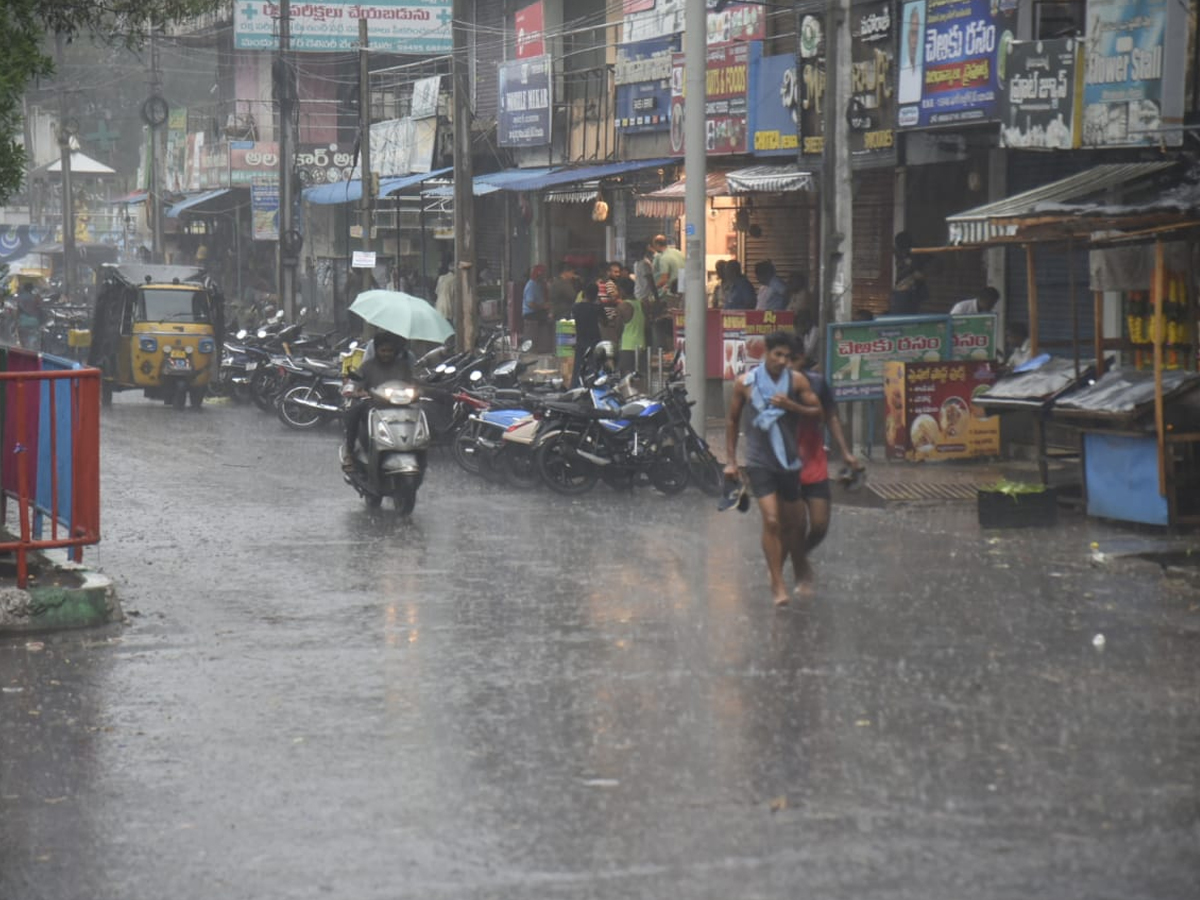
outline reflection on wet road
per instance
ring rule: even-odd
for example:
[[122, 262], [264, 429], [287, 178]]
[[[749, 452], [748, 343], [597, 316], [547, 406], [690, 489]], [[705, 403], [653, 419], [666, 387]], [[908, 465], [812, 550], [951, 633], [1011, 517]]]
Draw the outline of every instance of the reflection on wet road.
[[0, 897], [117, 900], [344, 897], [864, 898], [1193, 897], [1200, 880], [1196, 796], [1200, 742], [1196, 597], [1143, 570], [1113, 571], [1089, 565], [1087, 547], [1106, 527], [1072, 518], [1053, 531], [981, 535], [971, 505], [836, 510], [832, 534], [818, 553], [818, 600], [777, 614], [766, 591], [755, 514], [721, 513], [694, 490], [675, 498], [598, 490], [577, 500], [487, 486], [437, 458], [411, 521], [366, 511], [336, 470], [336, 433], [294, 434], [255, 410], [220, 406], [192, 415], [123, 396], [104, 417], [104, 542], [93, 560], [115, 577], [132, 622], [108, 633], [57, 635], [38, 651], [21, 640], [0, 642]]

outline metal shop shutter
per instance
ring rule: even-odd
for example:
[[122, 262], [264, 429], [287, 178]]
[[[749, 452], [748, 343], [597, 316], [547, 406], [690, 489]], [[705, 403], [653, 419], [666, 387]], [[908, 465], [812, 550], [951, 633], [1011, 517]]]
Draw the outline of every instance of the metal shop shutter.
[[793, 272], [803, 271], [808, 275], [810, 288], [814, 290], [819, 278], [819, 226], [818, 209], [814, 195], [806, 193], [787, 195], [756, 195], [750, 208], [750, 224], [759, 226], [761, 234], [758, 238], [744, 232], [740, 243], [743, 270], [757, 289], [754, 267], [761, 260], [768, 259], [773, 262], [780, 277], [786, 281]]
[[852, 215], [853, 237], [853, 304], [856, 309], [868, 309], [877, 315], [886, 313], [892, 285], [892, 256], [894, 193], [893, 174], [890, 169], [882, 170], [866, 170], [856, 173]]

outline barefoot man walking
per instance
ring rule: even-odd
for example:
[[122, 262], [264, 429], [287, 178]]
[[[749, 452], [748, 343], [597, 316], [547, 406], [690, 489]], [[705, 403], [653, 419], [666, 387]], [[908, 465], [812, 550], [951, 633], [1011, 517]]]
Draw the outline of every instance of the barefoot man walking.
[[805, 506], [801, 499], [798, 474], [801, 464], [795, 441], [799, 416], [821, 417], [823, 411], [805, 375], [789, 368], [791, 348], [789, 335], [781, 331], [765, 336], [766, 355], [764, 363], [737, 379], [726, 418], [726, 475], [737, 476], [736, 452], [742, 415], [747, 406], [745, 469], [751, 492], [757, 500], [762, 520], [762, 544], [775, 606], [786, 606], [790, 598], [783, 579], [783, 562], [791, 554], [798, 598], [811, 593], [811, 572], [807, 563]]

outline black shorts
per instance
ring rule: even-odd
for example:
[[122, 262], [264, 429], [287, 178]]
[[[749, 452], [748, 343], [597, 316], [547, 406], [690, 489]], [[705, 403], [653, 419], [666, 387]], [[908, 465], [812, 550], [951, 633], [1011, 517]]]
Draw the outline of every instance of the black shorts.
[[801, 497], [805, 500], [816, 499], [822, 499], [827, 501], [831, 501], [831, 482], [828, 479], [809, 484], [802, 484], [800, 488]]
[[761, 498], [777, 493], [782, 502], [797, 502], [801, 496], [798, 474], [796, 471], [778, 470], [755, 466], [746, 467], [745, 472], [750, 485], [750, 490], [754, 497]]

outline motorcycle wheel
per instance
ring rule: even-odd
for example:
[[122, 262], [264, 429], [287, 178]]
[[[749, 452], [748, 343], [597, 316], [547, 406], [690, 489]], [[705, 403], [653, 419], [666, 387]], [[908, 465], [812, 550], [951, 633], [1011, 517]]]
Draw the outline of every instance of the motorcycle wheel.
[[259, 409], [265, 412], [270, 412], [276, 404], [276, 399], [279, 389], [279, 375], [270, 366], [256, 370], [249, 387], [252, 400]]
[[724, 487], [724, 469], [722, 465], [707, 447], [703, 445], [697, 436], [688, 435], [683, 442], [686, 449], [688, 470], [692, 481], [707, 495], [716, 497], [722, 494]]
[[278, 415], [281, 421], [290, 428], [297, 430], [310, 430], [320, 425], [323, 419], [323, 415], [320, 411], [298, 404], [296, 400], [320, 400], [311, 385], [296, 385], [286, 391], [280, 399], [278, 406]]
[[541, 479], [535, 461], [534, 453], [527, 446], [507, 443], [499, 453], [495, 464], [510, 485], [519, 489], [526, 490], [536, 487]]
[[452, 442], [453, 456], [461, 468], [473, 475], [482, 475], [484, 466], [483, 455], [475, 440], [476, 428], [472, 422], [460, 429], [453, 437]]
[[379, 495], [368, 493], [364, 493], [363, 498], [367, 507], [371, 509], [377, 509], [381, 507], [383, 501], [383, 497]]
[[578, 440], [578, 436], [564, 431], [546, 439], [536, 452], [536, 464], [543, 481], [552, 489], [561, 494], [574, 495], [585, 493], [594, 487], [598, 479], [598, 475], [593, 465], [586, 461], [568, 456], [568, 449], [571, 441]]
[[654, 488], [665, 495], [674, 495], [680, 493], [687, 487], [689, 480], [689, 470], [682, 446], [677, 443], [662, 447], [658, 458], [651, 466], [648, 473]]

